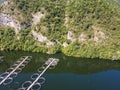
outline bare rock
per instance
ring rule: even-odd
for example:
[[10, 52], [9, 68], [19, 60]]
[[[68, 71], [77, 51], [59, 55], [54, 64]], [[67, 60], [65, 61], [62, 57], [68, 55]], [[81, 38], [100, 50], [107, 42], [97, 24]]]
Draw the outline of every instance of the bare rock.
[[92, 26], [92, 27], [94, 31], [94, 36], [93, 40], [96, 42], [100, 42], [106, 39], [107, 38], [109, 38], [104, 34], [106, 33], [102, 32], [102, 29], [98, 27], [94, 26]]
[[67, 38], [68, 39], [73, 42], [75, 41], [74, 37], [74, 33], [72, 31], [68, 31]]
[[51, 40], [46, 39], [48, 38], [44, 36], [40, 33], [38, 33], [33, 30], [32, 29], [32, 34], [34, 37], [34, 39], [42, 43], [46, 43], [47, 46], [54, 46], [55, 44], [56, 43], [49, 41]]
[[78, 41], [82, 42], [85, 41], [86, 41], [86, 35], [83, 33], [81, 33], [78, 39]]
[[33, 18], [33, 20], [32, 18], [33, 25], [36, 25], [40, 22], [41, 18], [45, 17], [45, 14], [41, 12], [36, 12], [38, 13], [32, 14]]
[[16, 33], [16, 34], [20, 31], [21, 27], [22, 26], [18, 23], [20, 22], [14, 19], [9, 15], [5, 14], [0, 14], [0, 25], [8, 26], [14, 28]]
[[67, 47], [68, 45], [67, 41], [66, 43], [65, 41], [63, 44], [63, 47]]

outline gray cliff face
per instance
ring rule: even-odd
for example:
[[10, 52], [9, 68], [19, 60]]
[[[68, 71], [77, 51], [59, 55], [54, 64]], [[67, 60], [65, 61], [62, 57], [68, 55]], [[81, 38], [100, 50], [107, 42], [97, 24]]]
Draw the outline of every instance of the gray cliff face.
[[0, 0], [0, 5], [5, 1], [7, 0]]
[[20, 21], [21, 20], [23, 16], [20, 14], [19, 10], [16, 9], [13, 2], [11, 1], [3, 1], [5, 2], [1, 3], [0, 8], [0, 25], [6, 27], [10, 27], [14, 29], [16, 34], [18, 34], [21, 29], [21, 25], [19, 19], [20, 17]]
[[32, 31], [32, 35], [33, 35], [35, 40], [40, 42], [43, 43], [44, 43], [48, 46], [54, 46], [55, 44], [56, 43], [49, 41], [51, 40], [46, 39], [48, 38], [44, 36], [40, 33], [38, 33], [33, 30]]
[[16, 34], [20, 31], [21, 27], [18, 21], [13, 19], [10, 15], [4, 14], [0, 14], [0, 25], [7, 26], [11, 27], [15, 29], [15, 32]]

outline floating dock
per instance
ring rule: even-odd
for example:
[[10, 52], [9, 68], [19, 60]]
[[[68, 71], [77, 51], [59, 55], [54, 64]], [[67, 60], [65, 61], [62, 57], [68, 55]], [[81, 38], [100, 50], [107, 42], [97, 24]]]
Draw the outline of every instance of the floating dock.
[[21, 57], [20, 59], [18, 59], [16, 63], [9, 68], [6, 72], [1, 74], [0, 77], [0, 85], [3, 85], [1, 84], [5, 85], [10, 84], [13, 80], [13, 78], [17, 76], [18, 72], [19, 74], [25, 66], [32, 58], [31, 56], [25, 56]]

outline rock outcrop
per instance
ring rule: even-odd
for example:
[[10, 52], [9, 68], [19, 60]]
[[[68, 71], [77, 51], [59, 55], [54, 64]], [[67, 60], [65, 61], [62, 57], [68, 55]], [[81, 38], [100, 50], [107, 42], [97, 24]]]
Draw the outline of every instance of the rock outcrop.
[[0, 6], [0, 25], [8, 27], [6, 26], [8, 26], [12, 28], [14, 28], [16, 34], [18, 34], [18, 33], [21, 29], [22, 28], [20, 23], [21, 23], [22, 20], [24, 20], [24, 18], [19, 10], [16, 8], [15, 3], [10, 0], [6, 0], [8, 1], [4, 1]]
[[21, 29], [21, 25], [20, 25], [19, 21], [18, 21], [14, 19], [9, 15], [5, 14], [1, 13], [3, 14], [0, 14], [0, 25], [8, 26], [14, 28], [15, 30], [16, 35]]
[[35, 40], [40, 42], [43, 43], [44, 43], [48, 46], [54, 46], [55, 44], [56, 43], [49, 41], [51, 40], [46, 39], [48, 38], [44, 36], [40, 33], [35, 32], [37, 31], [32, 30], [32, 35], [33, 35]]
[[86, 35], [83, 33], [81, 33], [78, 39], [79, 43], [80, 42], [86, 41]]
[[67, 38], [69, 40], [73, 42], [75, 41], [74, 34], [72, 31], [68, 31]]
[[68, 45], [67, 41], [66, 43], [65, 41], [63, 44], [63, 47], [67, 47]]
[[94, 33], [93, 31], [94, 35], [94, 38], [92, 39], [96, 42], [101, 42], [101, 41], [106, 39], [107, 37], [104, 32], [101, 32], [103, 31], [99, 28], [95, 26], [92, 26]]
[[31, 15], [33, 16], [32, 23], [34, 25], [36, 25], [40, 22], [41, 18], [45, 17], [45, 13], [39, 12], [36, 13]]

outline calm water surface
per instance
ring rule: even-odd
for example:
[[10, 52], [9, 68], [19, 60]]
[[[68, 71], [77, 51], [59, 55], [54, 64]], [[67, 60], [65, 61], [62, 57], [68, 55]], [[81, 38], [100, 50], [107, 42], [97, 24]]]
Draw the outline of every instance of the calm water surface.
[[5, 56], [5, 60], [0, 65], [0, 73], [2, 73], [10, 67], [16, 60], [22, 56], [30, 55], [34, 57], [33, 58], [27, 66], [26, 64], [26, 66], [21, 73], [19, 73], [12, 83], [6, 86], [0, 86], [0, 90], [16, 90], [21, 87], [22, 83], [28, 80], [31, 80], [30, 77], [33, 73], [36, 73], [38, 68], [50, 57], [59, 58], [60, 60], [59, 64], [53, 70], [49, 70], [43, 75], [46, 79], [46, 82], [43, 84], [41, 89], [39, 90], [120, 90], [120, 62], [104, 60], [94, 59], [86, 59], [78, 58], [68, 57], [62, 54], [50, 55], [43, 54], [39, 53], [18, 52], [0, 52], [0, 56]]
[[[53, 70], [48, 70], [44, 75], [44, 76], [46, 79], [46, 81], [42, 86], [41, 90], [120, 90], [120, 62], [104, 60], [92, 59], [87, 59], [68, 57], [66, 56], [61, 54], [51, 55], [42, 54], [38, 53], [18, 52], [0, 52], [0, 56], [5, 56], [5, 58], [4, 62], [0, 63], [0, 74], [4, 72], [19, 58], [22, 56], [30, 55], [33, 56], [33, 59], [14, 80], [10, 85], [4, 86], [0, 86], [0, 90], [16, 90], [21, 87], [22, 83], [28, 80], [31, 80], [30, 77], [33, 73], [36, 73], [38, 68], [50, 57], [55, 57], [60, 59], [60, 61], [56, 68]], [[6, 0], [0, 0], [0, 4], [4, 1]]]

